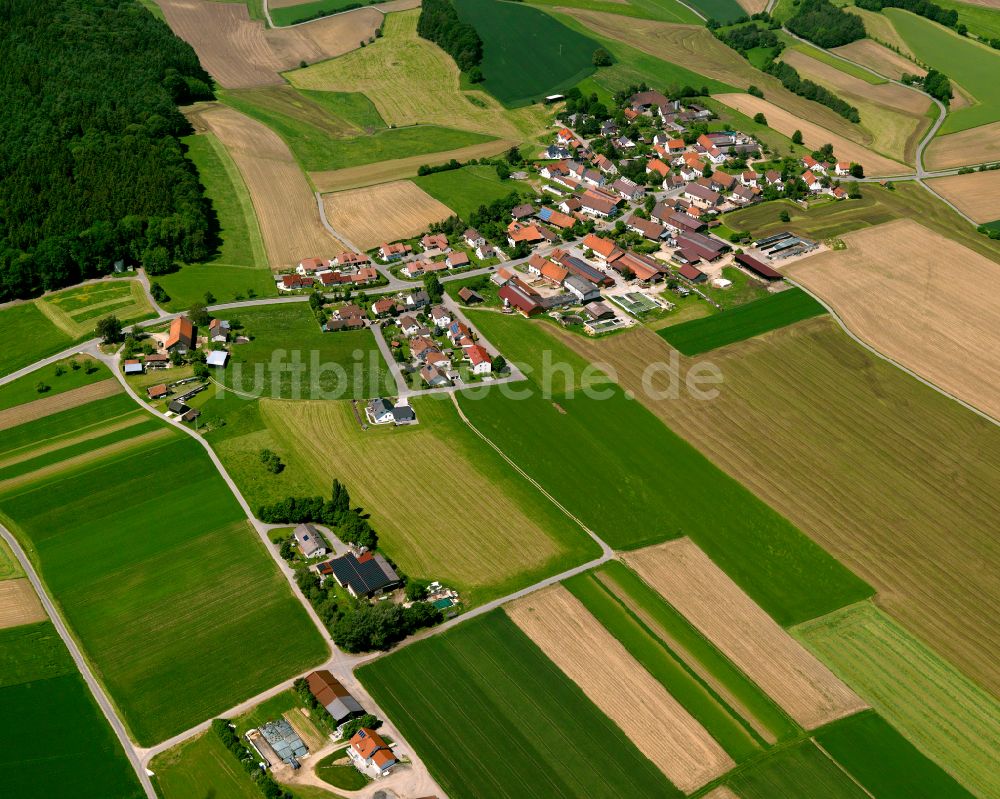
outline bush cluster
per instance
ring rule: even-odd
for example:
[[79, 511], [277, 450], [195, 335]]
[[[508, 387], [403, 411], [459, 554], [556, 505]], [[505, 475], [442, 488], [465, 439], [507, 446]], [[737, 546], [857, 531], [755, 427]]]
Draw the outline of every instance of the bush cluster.
[[259, 767], [257, 757], [249, 748], [245, 746], [230, 726], [230, 721], [226, 719], [214, 719], [211, 724], [212, 729], [220, 739], [224, 745], [236, 758], [250, 776], [252, 781], [267, 799], [294, 799], [293, 795], [277, 783], [270, 774]]
[[[450, 0], [428, 0], [422, 3], [417, 25], [417, 31], [420, 36], [435, 43], [452, 56], [461, 71], [472, 74], [473, 70], [478, 70], [483, 58], [483, 43], [475, 28], [470, 24], [462, 22]], [[479, 72], [475, 77], [481, 80], [483, 76]]]

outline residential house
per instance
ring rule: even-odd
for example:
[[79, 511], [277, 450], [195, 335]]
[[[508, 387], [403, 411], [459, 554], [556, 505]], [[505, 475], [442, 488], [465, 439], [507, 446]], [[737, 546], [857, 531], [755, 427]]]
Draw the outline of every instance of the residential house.
[[406, 306], [410, 308], [418, 309], [426, 306], [430, 304], [430, 295], [423, 289], [418, 289], [409, 293], [405, 298]]
[[846, 176], [850, 175], [851, 166], [852, 165], [848, 162], [839, 161], [835, 164], [834, 171], [837, 176]]
[[310, 692], [316, 700], [330, 715], [338, 726], [353, 718], [359, 717], [365, 714], [364, 709], [339, 681], [327, 670], [318, 670], [307, 675], [305, 679]]
[[345, 251], [336, 256], [333, 260], [334, 265], [344, 268], [361, 268], [370, 264], [371, 260], [367, 254], [349, 251]]
[[740, 182], [745, 186], [752, 187], [756, 187], [759, 185], [760, 175], [755, 171], [751, 169], [747, 169], [740, 176]]
[[522, 241], [532, 245], [544, 241], [549, 241], [555, 239], [552, 234], [533, 224], [527, 225], [514, 221], [509, 224], [507, 229], [508, 233], [508, 242], [511, 247], [515, 246]]
[[703, 178], [695, 181], [701, 183], [702, 180], [707, 180], [709, 183], [709, 187], [717, 191], [732, 191], [738, 182], [737, 177], [722, 171], [716, 170], [709, 179]]
[[556, 140], [559, 145], [566, 146], [576, 141], [576, 138], [572, 131], [565, 127], [560, 129], [556, 135]]
[[605, 184], [605, 177], [598, 171], [588, 168], [584, 165], [577, 162], [571, 161], [568, 166], [571, 177], [583, 183], [586, 183], [592, 186], [600, 186]]
[[655, 158], [649, 160], [646, 165], [645, 170], [646, 174], [650, 174], [655, 173], [662, 177], [665, 177], [670, 174], [670, 167], [659, 159]]
[[626, 224], [629, 229], [653, 241], [658, 241], [666, 235], [666, 229], [661, 225], [653, 221], [644, 219], [633, 214], [626, 220]]
[[846, 191], [841, 187], [837, 186], [830, 189], [830, 193], [835, 199], [840, 200], [845, 199], [849, 196], [847, 191]]
[[468, 255], [462, 251], [453, 251], [446, 257], [445, 262], [449, 268], [459, 268], [467, 266], [471, 263]]
[[299, 275], [306, 276], [311, 276], [320, 271], [328, 268], [328, 260], [321, 258], [304, 258], [297, 266], [296, 271]]
[[525, 203], [512, 207], [511, 214], [512, 218], [516, 220], [522, 220], [531, 217], [535, 212], [534, 206], [529, 203]]
[[476, 257], [482, 261], [488, 259], [497, 257], [497, 253], [494, 247], [486, 242], [479, 243], [475, 249]]
[[643, 198], [646, 192], [645, 187], [639, 185], [633, 181], [627, 178], [621, 177], [614, 181], [611, 188], [625, 199], [633, 201], [637, 201]]
[[550, 145], [542, 152], [541, 157], [546, 160], [568, 159], [568, 158], [572, 157], [572, 152], [567, 148], [557, 145]]
[[689, 183], [685, 188], [682, 195], [699, 207], [708, 209], [713, 208], [717, 208], [721, 203], [722, 199], [720, 194], [697, 183]]
[[366, 552], [359, 556], [349, 553], [329, 561], [332, 575], [340, 585], [355, 597], [370, 597], [400, 586], [400, 577], [381, 553]]
[[763, 180], [765, 184], [773, 186], [780, 190], [783, 189], [784, 183], [780, 173], [775, 170], [768, 170], [764, 175]]
[[569, 169], [565, 162], [561, 163], [543, 165], [539, 170], [540, 177], [552, 180], [559, 178], [564, 178], [569, 176]]
[[475, 344], [465, 349], [465, 356], [469, 361], [471, 365], [473, 374], [480, 375], [490, 373], [492, 369], [491, 360], [487, 351], [484, 347]]
[[379, 256], [386, 261], [390, 261], [399, 260], [406, 256], [412, 254], [412, 248], [409, 244], [403, 243], [383, 243], [379, 249]]
[[293, 535], [296, 543], [304, 558], [321, 557], [326, 555], [329, 550], [325, 541], [317, 529], [311, 524], [301, 524], [294, 528]]
[[582, 212], [594, 216], [605, 217], [614, 216], [617, 212], [619, 199], [611, 197], [603, 192], [588, 190], [584, 194], [580, 199], [581, 209]]
[[147, 387], [147, 395], [150, 400], [155, 400], [163, 398], [169, 395], [170, 392], [166, 384], [158, 384], [158, 385]]
[[220, 343], [228, 341], [230, 330], [230, 324], [228, 320], [212, 319], [209, 326], [209, 341], [215, 343]]
[[308, 287], [314, 284], [312, 277], [306, 277], [297, 273], [292, 274], [281, 275], [278, 282], [278, 287], [280, 290], [289, 291]]
[[424, 235], [421, 239], [421, 245], [424, 251], [432, 251], [443, 252], [449, 250], [449, 243], [446, 235], [442, 233], [430, 234]]
[[404, 335], [409, 336], [416, 335], [421, 328], [420, 324], [416, 319], [416, 318], [408, 314], [404, 314], [397, 319], [397, 324], [400, 330]]
[[436, 388], [451, 385], [451, 381], [447, 377], [440, 369], [433, 365], [427, 364], [420, 371], [420, 375], [423, 381], [431, 388]]
[[636, 143], [626, 135], [622, 135], [613, 139], [612, 142], [613, 146], [618, 150], [628, 150], [636, 148]]
[[195, 347], [195, 328], [191, 320], [183, 316], [174, 318], [171, 322], [167, 338], [164, 345], [166, 350], [170, 352], [176, 351], [182, 354]]
[[448, 327], [448, 335], [454, 346], [461, 346], [463, 341], [467, 339], [471, 342], [472, 331], [466, 324], [457, 320], [451, 323]]
[[485, 240], [479, 232], [472, 228], [467, 228], [463, 235], [463, 238], [467, 246], [472, 247], [476, 247], [482, 244], [485, 244]]
[[811, 156], [807, 155], [802, 157], [802, 163], [805, 169], [815, 173], [824, 174], [826, 171], [826, 167]]
[[365, 312], [356, 304], [350, 303], [342, 306], [334, 311], [334, 318], [346, 321], [354, 319], [365, 320]]
[[607, 262], [617, 253], [620, 251], [613, 241], [591, 233], [586, 235], [582, 241], [582, 247], [589, 249], [593, 252], [596, 259], [600, 261]]
[[817, 176], [812, 171], [808, 170], [801, 175], [801, 178], [810, 192], [818, 192], [822, 190], [822, 184]]
[[381, 298], [373, 303], [371, 307], [372, 314], [377, 317], [386, 317], [394, 314], [397, 310], [397, 304], [395, 300], [391, 298]]
[[543, 207], [538, 211], [537, 216], [540, 220], [561, 229], [571, 228], [576, 224], [576, 219], [569, 215], [552, 209]]
[[666, 141], [667, 142], [663, 145], [670, 155], [678, 155], [684, 152], [686, 148], [686, 145], [683, 139], [677, 138], [671, 138]]
[[452, 322], [452, 317], [450, 312], [444, 305], [438, 305], [431, 309], [431, 317], [436, 327], [443, 330], [447, 328]]
[[595, 154], [591, 159], [591, 163], [595, 166], [602, 172], [610, 174], [616, 174], [618, 171], [614, 163], [607, 157], [601, 154]]
[[372, 770], [381, 775], [386, 775], [398, 761], [390, 748], [376, 731], [369, 728], [361, 728], [351, 739], [348, 751], [351, 757], [358, 765], [362, 772]]
[[746, 186], [739, 186], [732, 192], [731, 199], [734, 203], [741, 205], [746, 205], [751, 204], [760, 200], [760, 190], [754, 187]]
[[430, 338], [419, 336], [410, 339], [409, 344], [410, 352], [413, 357], [421, 363], [425, 363], [428, 356], [435, 353], [440, 353], [440, 349]]

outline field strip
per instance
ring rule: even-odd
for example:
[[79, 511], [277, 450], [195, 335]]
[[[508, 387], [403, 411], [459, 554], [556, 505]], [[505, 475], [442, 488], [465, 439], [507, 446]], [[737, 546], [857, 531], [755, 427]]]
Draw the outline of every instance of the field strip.
[[173, 432], [168, 428], [156, 430], [94, 450], [16, 477], [0, 481], [0, 494], [5, 493], [29, 483], [49, 477], [127, 450], [140, 447], [144, 444], [170, 436]]
[[461, 420], [481, 439], [493, 449], [519, 474], [531, 484], [557, 507], [562, 512], [588, 534], [596, 542], [601, 546], [603, 555], [608, 556], [612, 554], [611, 548], [593, 531], [589, 528], [577, 517], [572, 513], [506, 454], [503, 450], [484, 434], [475, 427], [464, 413], [456, 397], [456, 392], [448, 392]]
[[26, 577], [0, 581], [0, 629], [18, 626], [43, 621], [48, 618], [38, 596]]
[[811, 737], [810, 740], [815, 747], [832, 763], [846, 776], [862, 791], [872, 799], [878, 798], [873, 794], [860, 782], [842, 765], [823, 747], [815, 737]]
[[35, 302], [37, 309], [58, 328], [69, 336], [74, 339], [78, 337], [78, 325], [67, 312], [63, 310], [54, 303], [48, 302], [43, 298]]
[[521, 144], [519, 140], [507, 139], [495, 139], [495, 140], [453, 150], [383, 161], [356, 167], [349, 167], [343, 169], [309, 173], [309, 178], [321, 193], [329, 193], [415, 177], [421, 165], [437, 165], [446, 163], [452, 159], [464, 162], [476, 158], [492, 157]]
[[741, 799], [736, 793], [726, 786], [719, 786], [704, 796], [703, 799]]
[[38, 456], [52, 452], [139, 424], [150, 419], [149, 415], [139, 412], [131, 412], [122, 416], [118, 422], [110, 424], [99, 423], [86, 428], [87, 432], [58, 440], [40, 447], [33, 445], [24, 445], [17, 454], [0, 460], [0, 469], [26, 461]]
[[248, 237], [253, 261], [251, 265], [243, 264], [237, 265], [214, 263], [219, 266], [229, 266], [247, 269], [257, 269], [267, 265], [267, 258], [259, 222], [255, 211], [250, 193], [238, 166], [223, 143], [213, 134], [206, 132], [207, 141], [217, 156], [234, 189], [234, 193], [248, 228]]
[[40, 399], [0, 411], [0, 430], [7, 429], [97, 400], [109, 397], [120, 392], [120, 386], [114, 378], [108, 379], [62, 393], [53, 397]]
[[927, 181], [927, 185], [980, 225], [1000, 219], [1000, 170], [985, 171], [937, 178]]
[[811, 729], [852, 714], [869, 706], [774, 621], [689, 539], [682, 539], [624, 554], [623, 559], [645, 582], [656, 590], [801, 726]]
[[617, 639], [613, 637], [567, 589], [558, 585], [535, 593], [506, 607], [505, 612], [542, 650], [636, 745], [676, 786], [688, 793], [723, 774], [735, 765], [722, 748], [670, 693], [642, 667]]
[[655, 635], [670, 647], [685, 664], [689, 668], [733, 709], [743, 717], [769, 745], [778, 741], [775, 735], [727, 686], [712, 675], [691, 652], [631, 597], [624, 588], [610, 575], [599, 571], [594, 573], [595, 578], [608, 588], [613, 597], [631, 612]]

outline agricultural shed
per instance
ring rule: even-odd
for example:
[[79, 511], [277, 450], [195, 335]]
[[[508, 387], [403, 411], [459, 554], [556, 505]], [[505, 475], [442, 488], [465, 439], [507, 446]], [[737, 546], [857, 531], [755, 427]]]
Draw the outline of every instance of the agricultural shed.
[[772, 268], [749, 255], [741, 253], [735, 256], [736, 262], [765, 279], [771, 281], [784, 279], [781, 274]]
[[206, 365], [214, 367], [225, 367], [229, 357], [229, 352], [222, 350], [216, 350], [207, 354], [206, 359]]
[[352, 552], [329, 562], [333, 575], [339, 584], [357, 597], [363, 596], [368, 597], [399, 584], [400, 580], [399, 576], [385, 558], [379, 553], [367, 552], [357, 558]]
[[282, 719], [266, 723], [259, 728], [261, 734], [282, 761], [297, 768], [297, 759], [309, 754], [308, 748], [286, 719]]
[[327, 670], [320, 670], [309, 673], [305, 678], [310, 691], [314, 697], [327, 711], [334, 719], [338, 725], [352, 718], [364, 715], [364, 709], [339, 681]]
[[144, 372], [143, 365], [140, 361], [133, 359], [124, 360], [124, 373], [127, 375], [140, 374]]

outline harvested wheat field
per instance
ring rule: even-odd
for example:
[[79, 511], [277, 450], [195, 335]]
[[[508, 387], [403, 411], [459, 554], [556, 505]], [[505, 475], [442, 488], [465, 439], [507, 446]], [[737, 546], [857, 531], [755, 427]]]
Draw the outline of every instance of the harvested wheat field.
[[426, 231], [431, 223], [443, 221], [452, 215], [451, 210], [407, 179], [323, 196], [325, 212], [330, 224], [360, 250], [368, 250], [383, 243], [411, 237]]
[[0, 411], [0, 430], [7, 429], [81, 405], [119, 393], [121, 388], [117, 380], [112, 377], [102, 381], [64, 392], [54, 396], [37, 400]]
[[963, 212], [980, 224], [988, 223], [1000, 219], [1000, 169], [938, 178], [928, 181], [928, 185]]
[[383, 161], [365, 165], [337, 170], [309, 173], [309, 178], [321, 193], [334, 192], [413, 177], [421, 165], [436, 165], [445, 163], [453, 159], [463, 162], [497, 155], [522, 142], [515, 140], [496, 139], [491, 141], [454, 150]]
[[998, 264], [911, 220], [899, 220], [843, 235], [847, 250], [828, 252], [796, 262], [786, 270], [788, 274], [832, 306], [850, 330], [880, 352], [970, 404], [1000, 420], [1000, 347], [996, 346], [1000, 317], [1000, 297], [995, 292], [970, 290], [994, 282]]
[[890, 78], [898, 80], [905, 73], [920, 75], [925, 75], [925, 70], [903, 56], [871, 39], [866, 38], [832, 49], [831, 52], [840, 55]]
[[689, 539], [684, 538], [623, 555], [623, 560], [680, 612], [800, 725], [810, 730], [863, 709], [867, 705], [825, 666], [798, 643], [754, 602]]
[[705, 795], [704, 799], [740, 799], [740, 797], [731, 789], [725, 786], [720, 786]]
[[8, 628], [37, 622], [45, 620], [47, 616], [34, 589], [27, 578], [21, 578], [0, 581], [0, 629]]
[[321, 223], [317, 203], [301, 169], [283, 140], [265, 125], [227, 106], [216, 104], [203, 104], [189, 110], [188, 115], [195, 127], [209, 129], [223, 143], [236, 163], [248, 188], [260, 226], [270, 266], [274, 270], [292, 268], [304, 257], [315, 257], [344, 250], [345, 246], [331, 235]]
[[891, 21], [887, 16], [881, 13], [867, 10], [855, 6], [850, 12], [861, 17], [868, 35], [875, 40], [886, 43], [895, 48], [906, 57], [914, 57], [913, 52], [903, 38], [896, 30]]
[[807, 120], [816, 117], [811, 113], [805, 117], [796, 116], [766, 100], [742, 93], [714, 95], [714, 98], [750, 117], [762, 112], [766, 117], [768, 126], [790, 137], [796, 129], [801, 131], [806, 147], [818, 148], [829, 142], [833, 145], [835, 155], [838, 159], [862, 164], [867, 175], [874, 176], [908, 174], [912, 169], [851, 141]]
[[782, 53], [782, 60], [795, 68], [803, 77], [829, 89], [835, 94], [858, 109], [861, 119], [861, 126], [872, 134], [872, 148], [891, 155], [907, 163], [914, 163], [917, 144], [932, 121], [926, 114], [931, 104], [930, 98], [921, 92], [893, 83], [872, 84], [790, 47]]
[[1000, 160], [1000, 121], [989, 124], [937, 137], [931, 141], [924, 153], [925, 168], [932, 170], [940, 170]]
[[741, 8], [745, 10], [748, 15], [751, 15], [765, 11], [768, 5], [768, 0], [737, 0]]
[[357, 9], [293, 28], [267, 29], [262, 21], [250, 20], [246, 4], [215, 2], [208, 0], [156, 0], [172, 30], [194, 48], [204, 68], [225, 88], [241, 88], [284, 83], [278, 72], [300, 66], [300, 61], [315, 62], [343, 54], [359, 47], [360, 40], [373, 36], [383, 20], [383, 14], [371, 7]]
[[[619, 382], [668, 425], [876, 589], [879, 604], [973, 678], [1000, 696], [1000, 679], [993, 653], [1000, 650], [1000, 583], [988, 565], [1000, 558], [995, 519], [1000, 518], [1000, 429], [859, 346], [828, 315], [796, 324], [682, 363], [685, 368], [706, 359], [719, 368], [726, 379], [719, 397], [707, 403], [682, 392], [678, 399], [651, 399], [643, 389], [642, 374], [646, 364], [669, 361], [671, 350], [661, 337], [643, 328], [593, 342], [559, 330], [559, 338], [590, 360], [613, 364]], [[652, 381], [654, 390], [664, 389], [663, 380]]]
[[505, 606], [506, 613], [542, 650], [635, 744], [678, 788], [688, 793], [728, 771], [735, 764], [703, 727], [634, 658], [590, 613], [581, 602], [560, 585], [555, 585]]
[[384, 35], [371, 45], [335, 59], [290, 72], [286, 76], [292, 85], [302, 89], [365, 93], [375, 105], [386, 124], [398, 126], [436, 124], [519, 141], [535, 137], [548, 127], [547, 113], [537, 105], [507, 110], [491, 95], [483, 91], [464, 91], [460, 89], [460, 73], [453, 59], [437, 46], [416, 34], [416, 23], [420, 12], [413, 10], [387, 15], [383, 31]]

